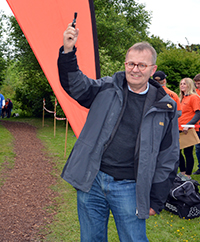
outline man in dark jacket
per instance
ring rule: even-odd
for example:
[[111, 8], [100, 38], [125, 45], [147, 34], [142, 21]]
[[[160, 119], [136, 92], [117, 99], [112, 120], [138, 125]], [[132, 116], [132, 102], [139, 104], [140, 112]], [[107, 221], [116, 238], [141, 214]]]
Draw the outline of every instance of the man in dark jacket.
[[58, 64], [61, 85], [68, 94], [83, 106], [90, 109], [85, 125], [74, 147], [64, 168], [61, 176], [77, 189], [77, 202], [82, 242], [99, 242], [107, 241], [107, 227], [110, 209], [114, 217], [120, 241], [125, 242], [130, 241], [143, 242], [148, 241], [146, 235], [145, 220], [150, 216], [160, 212], [163, 208], [177, 171], [179, 156], [179, 136], [176, 103], [169, 97], [161, 86], [149, 78], [156, 72], [156, 52], [152, 46], [145, 42], [138, 43], [132, 46], [127, 52], [125, 60], [125, 72], [117, 72], [111, 77], [104, 77], [97, 80], [93, 80], [84, 75], [79, 69], [77, 64], [75, 44], [80, 30], [73, 28], [70, 23], [64, 34], [64, 45], [60, 50]]
[[7, 97], [4, 108], [2, 110], [2, 118], [6, 117], [5, 116], [5, 114], [7, 118], [10, 118], [12, 109], [13, 108], [13, 104], [11, 100], [8, 98]]

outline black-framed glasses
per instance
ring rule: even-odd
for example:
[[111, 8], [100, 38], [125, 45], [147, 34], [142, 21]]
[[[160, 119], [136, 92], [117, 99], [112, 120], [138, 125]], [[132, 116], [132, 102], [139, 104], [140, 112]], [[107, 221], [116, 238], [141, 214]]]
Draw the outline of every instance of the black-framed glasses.
[[130, 61], [131, 62], [125, 62], [125, 64], [127, 67], [127, 68], [131, 70], [135, 68], [136, 65], [137, 67], [140, 71], [144, 71], [147, 67], [152, 66], [154, 66], [154, 64], [148, 65], [144, 63], [140, 63], [136, 64], [135, 63]]

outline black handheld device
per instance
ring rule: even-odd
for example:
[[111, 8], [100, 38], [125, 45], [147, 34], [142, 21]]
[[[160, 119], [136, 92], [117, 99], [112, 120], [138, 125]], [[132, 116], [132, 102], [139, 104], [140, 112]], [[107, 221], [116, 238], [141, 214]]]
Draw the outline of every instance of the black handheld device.
[[75, 25], [77, 16], [77, 12], [74, 13], [74, 18], [72, 23], [72, 27], [76, 28], [75, 27]]

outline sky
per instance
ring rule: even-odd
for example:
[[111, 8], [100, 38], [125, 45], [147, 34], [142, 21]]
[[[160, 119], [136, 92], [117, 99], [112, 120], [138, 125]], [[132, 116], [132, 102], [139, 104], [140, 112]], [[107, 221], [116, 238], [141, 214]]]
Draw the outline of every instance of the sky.
[[[137, 0], [136, 2], [146, 5], [145, 10], [152, 11], [152, 19], [151, 24], [149, 29], [150, 35], [158, 36], [165, 41], [170, 40], [175, 44], [179, 43], [183, 45], [192, 44], [200, 44], [200, 35], [199, 31], [200, 25], [199, 15], [200, 5], [200, 0], [170, 0], [166, 1], [158, 0]], [[0, 9], [3, 10], [7, 14], [12, 14], [12, 12], [7, 4], [6, 0], [1, 0]]]
[[175, 45], [179, 43], [183, 45], [192, 44], [200, 44], [200, 35], [199, 31], [200, 25], [199, 16], [200, 4], [200, 0], [169, 0], [165, 1], [159, 0], [138, 0], [137, 3], [142, 3], [146, 5], [145, 10], [152, 11], [152, 20], [151, 25], [149, 30], [151, 34], [158, 36], [165, 41], [168, 40], [172, 41]]
[[12, 12], [9, 6], [6, 1], [7, 0], [1, 0], [0, 9], [1, 10], [2, 10], [7, 14], [12, 14]]

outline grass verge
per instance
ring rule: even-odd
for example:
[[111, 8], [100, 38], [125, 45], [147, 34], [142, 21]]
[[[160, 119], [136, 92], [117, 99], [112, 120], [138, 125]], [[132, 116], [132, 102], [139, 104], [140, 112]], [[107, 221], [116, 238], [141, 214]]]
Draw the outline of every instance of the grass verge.
[[1, 125], [1, 120], [0, 122], [0, 137], [1, 141], [0, 148], [0, 186], [2, 186], [6, 179], [6, 175], [7, 171], [12, 169], [14, 166], [14, 159], [15, 155], [13, 151], [14, 144], [13, 143], [13, 138], [9, 131]]

